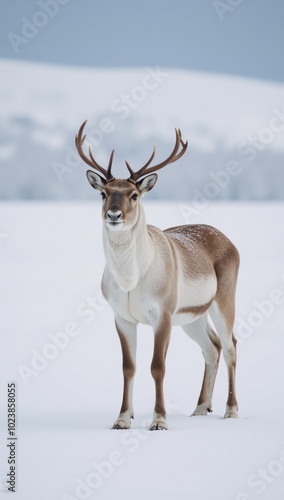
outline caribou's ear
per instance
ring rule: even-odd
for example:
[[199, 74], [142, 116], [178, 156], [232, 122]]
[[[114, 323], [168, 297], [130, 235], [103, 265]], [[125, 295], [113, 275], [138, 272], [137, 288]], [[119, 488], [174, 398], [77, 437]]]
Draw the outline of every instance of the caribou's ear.
[[96, 173], [90, 170], [89, 169], [86, 173], [87, 177], [89, 182], [93, 188], [98, 190], [101, 191], [103, 190], [107, 182], [105, 179]]
[[158, 178], [157, 174], [154, 173], [147, 176], [140, 181], [136, 183], [136, 186], [142, 195], [151, 190], [154, 186]]

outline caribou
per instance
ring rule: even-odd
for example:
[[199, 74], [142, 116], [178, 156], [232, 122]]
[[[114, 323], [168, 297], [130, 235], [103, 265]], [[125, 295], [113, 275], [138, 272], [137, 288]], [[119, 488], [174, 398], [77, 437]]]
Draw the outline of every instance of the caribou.
[[[155, 405], [150, 430], [163, 430], [168, 428], [163, 388], [166, 356], [170, 338], [172, 325], [180, 325], [188, 336], [200, 345], [205, 363], [204, 375], [200, 394], [193, 416], [205, 415], [212, 410], [212, 395], [222, 348], [228, 374], [228, 396], [224, 418], [238, 418], [238, 408], [235, 388], [236, 340], [233, 333], [236, 287], [239, 264], [239, 253], [231, 241], [216, 228], [203, 224], [182, 225], [164, 230], [146, 224], [141, 198], [155, 186], [158, 176], [155, 172], [176, 161], [183, 156], [189, 143], [184, 141], [180, 130], [175, 128], [175, 145], [170, 155], [160, 163], [150, 167], [155, 155], [155, 147], [149, 160], [136, 172], [125, 162], [130, 175], [127, 179], [115, 179], [112, 174], [113, 150], [107, 168], [103, 168], [94, 158], [90, 145], [87, 155], [82, 147], [87, 136], [83, 134], [87, 119], [81, 126], [75, 140], [78, 152], [84, 162], [93, 169], [86, 172], [88, 180], [92, 187], [100, 192], [102, 200], [103, 241], [106, 263], [102, 279], [102, 292], [114, 313], [116, 329], [120, 340], [122, 352], [124, 386], [121, 409], [112, 429], [129, 429], [134, 416], [133, 403], [133, 385], [136, 365], [137, 327], [138, 323], [150, 325], [154, 333], [154, 344], [151, 371], [155, 385]], [[176, 184], [182, 181], [175, 173]]]

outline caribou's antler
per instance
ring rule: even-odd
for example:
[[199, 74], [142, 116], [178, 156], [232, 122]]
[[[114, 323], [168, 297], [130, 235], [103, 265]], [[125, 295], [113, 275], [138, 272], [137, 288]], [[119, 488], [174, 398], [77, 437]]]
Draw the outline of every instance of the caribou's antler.
[[81, 126], [75, 138], [75, 144], [79, 154], [86, 164], [87, 163], [90, 167], [96, 170], [103, 174], [107, 182], [113, 181], [114, 177], [112, 175], [111, 170], [114, 152], [114, 150], [112, 151], [107, 169], [105, 169], [98, 164], [94, 158], [91, 151], [90, 145], [88, 150], [89, 154], [89, 157], [85, 155], [85, 154], [82, 148], [86, 137], [86, 135], [82, 136], [87, 120], [85, 120]]
[[[145, 165], [136, 172], [133, 171], [127, 161], [125, 162], [128, 169], [130, 173], [130, 178], [127, 180], [135, 184], [142, 176], [154, 172], [166, 166], [167, 165], [176, 161], [181, 157], [182, 157], [186, 150], [188, 145], [188, 141], [184, 142], [182, 136], [180, 129], [175, 129], [176, 137], [176, 142], [174, 148], [172, 152], [167, 159], [160, 163], [154, 166], [147, 168], [152, 161], [155, 155], [156, 151], [155, 146], [152, 154], [150, 158]], [[181, 144], [182, 148], [179, 153], [177, 153]]]

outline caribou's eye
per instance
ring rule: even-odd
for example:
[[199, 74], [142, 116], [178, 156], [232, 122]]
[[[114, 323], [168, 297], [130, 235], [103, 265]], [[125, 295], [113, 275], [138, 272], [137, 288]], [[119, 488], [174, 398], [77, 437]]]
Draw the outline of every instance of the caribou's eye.
[[104, 192], [99, 193], [101, 194], [101, 197], [104, 201], [106, 198], [106, 196]]
[[136, 194], [135, 192], [131, 197], [131, 199], [136, 200], [137, 200], [138, 196], [137, 192]]

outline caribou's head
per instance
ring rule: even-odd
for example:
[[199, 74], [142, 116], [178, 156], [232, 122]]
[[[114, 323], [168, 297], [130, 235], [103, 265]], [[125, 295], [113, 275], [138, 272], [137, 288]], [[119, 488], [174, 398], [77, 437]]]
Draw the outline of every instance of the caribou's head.
[[[103, 220], [108, 228], [114, 230], [125, 230], [134, 226], [137, 221], [139, 213], [139, 200], [145, 193], [153, 188], [157, 180], [158, 176], [154, 172], [179, 159], [185, 152], [189, 143], [183, 141], [180, 129], [175, 129], [176, 138], [176, 142], [172, 152], [166, 160], [154, 166], [150, 167], [149, 166], [153, 159], [156, 151], [155, 146], [151, 156], [144, 166], [134, 173], [127, 161], [125, 162], [130, 175], [129, 179], [115, 179], [111, 171], [114, 153], [114, 150], [112, 151], [107, 169], [100, 166], [94, 158], [90, 146], [89, 149], [89, 157], [84, 152], [82, 147], [86, 137], [83, 133], [87, 119], [81, 126], [75, 140], [76, 147], [82, 159], [93, 169], [86, 172], [88, 180], [92, 187], [100, 191], [103, 202], [102, 209]], [[93, 170], [99, 171], [102, 175], [100, 175]], [[183, 146], [179, 152], [180, 145]]]

